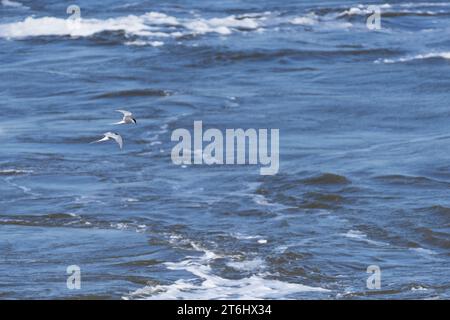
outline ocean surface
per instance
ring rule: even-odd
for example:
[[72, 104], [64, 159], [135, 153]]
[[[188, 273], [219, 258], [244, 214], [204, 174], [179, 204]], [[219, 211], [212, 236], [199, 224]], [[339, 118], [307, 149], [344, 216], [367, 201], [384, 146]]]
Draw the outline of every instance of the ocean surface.
[[[0, 0], [0, 299], [450, 299], [450, 3], [446, 1], [367, 1], [363, 3], [340, 0], [295, 1], [289, 0], [118, 1]], [[204, 128], [280, 128], [280, 171], [274, 176], [261, 176], [257, 165], [173, 165], [171, 133], [178, 128], [192, 129], [194, 120], [202, 120]], [[381, 5], [381, 30], [371, 30], [365, 25], [371, 3]], [[115, 143], [89, 144], [108, 131], [119, 132], [125, 140], [122, 152]], [[70, 290], [66, 285], [68, 265], [81, 267], [81, 289]], [[381, 269], [381, 289], [369, 289], [366, 285], [371, 264]], [[138, 125], [114, 126], [121, 116], [115, 109], [132, 110]], [[81, 20], [72, 19], [66, 11], [69, 4], [79, 5]]]

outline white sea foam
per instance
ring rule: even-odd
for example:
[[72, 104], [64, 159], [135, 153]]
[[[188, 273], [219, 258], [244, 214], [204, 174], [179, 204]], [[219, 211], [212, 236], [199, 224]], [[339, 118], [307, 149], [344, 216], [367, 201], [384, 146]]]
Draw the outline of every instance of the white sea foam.
[[21, 190], [23, 193], [28, 195], [35, 196], [35, 197], [40, 196], [40, 195], [32, 191], [32, 189], [26, 186], [13, 182], [11, 178], [14, 178], [12, 177], [8, 177], [4, 179], [5, 182], [11, 186]]
[[419, 247], [420, 248], [411, 248], [410, 250], [414, 251], [420, 254], [430, 255], [434, 255], [438, 254], [436, 252], [432, 250]]
[[269, 206], [271, 205], [267, 198], [263, 195], [257, 194], [253, 196], [253, 199], [256, 204], [264, 206]]
[[110, 223], [110, 226], [113, 228], [120, 230], [125, 230], [129, 228], [128, 224], [124, 223]]
[[134, 292], [125, 298], [144, 299], [243, 299], [248, 300], [261, 299], [269, 299], [284, 298], [288, 295], [303, 292], [328, 292], [328, 290], [320, 288], [291, 283], [283, 282], [278, 280], [266, 279], [257, 275], [237, 280], [232, 280], [213, 275], [209, 266], [189, 266], [182, 269], [190, 272], [201, 279], [201, 283], [196, 283], [192, 281], [179, 279], [173, 285], [165, 285], [147, 286]]
[[186, 22], [184, 26], [196, 34], [202, 34], [214, 32], [223, 35], [228, 35], [232, 33], [232, 29], [236, 28], [241, 29], [245, 29], [250, 30], [258, 28], [258, 23], [252, 18], [237, 19], [234, 15], [223, 18], [201, 19]]
[[262, 237], [258, 235], [246, 235], [239, 233], [233, 233], [230, 235], [239, 240], [241, 240], [258, 239]]
[[409, 62], [417, 60], [435, 59], [438, 58], [449, 60], [450, 60], [450, 52], [431, 52], [433, 53], [419, 54], [417, 55], [404, 57], [396, 59], [379, 59], [374, 62], [377, 63], [386, 63], [384, 64], [400, 63]]
[[[59, 36], [88, 37], [100, 32], [109, 31], [123, 31], [128, 35], [157, 38], [166, 37], [177, 37], [187, 34], [194, 34], [217, 33], [223, 35], [228, 35], [237, 30], [255, 30], [259, 27], [258, 20], [263, 18], [240, 18], [233, 15], [221, 18], [202, 19], [204, 18], [181, 19], [158, 12], [149, 12], [140, 16], [132, 15], [114, 18], [104, 19], [83, 19], [74, 20], [51, 17], [27, 17], [22, 21], [4, 24], [0, 24], [0, 37], [9, 39], [22, 38], [41, 36]], [[161, 46], [161, 42], [139, 40], [135, 41], [127, 42], [128, 45], [144, 45]], [[179, 30], [172, 30], [179, 27]], [[168, 31], [166, 27], [170, 27]]]
[[196, 284], [190, 281], [182, 280], [177, 280], [173, 285], [167, 285], [147, 286], [134, 292], [129, 296], [123, 298], [148, 299], [241, 299], [247, 300], [266, 299], [286, 298], [287, 295], [303, 292], [329, 292], [326, 289], [311, 287], [299, 284], [283, 282], [278, 280], [266, 279], [260, 276], [255, 275], [250, 277], [237, 280], [231, 280], [212, 275], [210, 273], [210, 267], [190, 267], [188, 271], [195, 271], [196, 275], [201, 277], [204, 281], [200, 284]]
[[[366, 16], [374, 13], [374, 11], [369, 9], [371, 7], [368, 5], [357, 5], [359, 6], [352, 7], [339, 13], [338, 17], [359, 15], [360, 16]], [[420, 14], [435, 15], [437, 12], [429, 11], [417, 10], [413, 11], [409, 10], [402, 10], [397, 7], [397, 9], [388, 10], [393, 12], [407, 14]], [[419, 4], [415, 4], [409, 3], [411, 4], [400, 4], [397, 6], [404, 8], [412, 9], [418, 7], [436, 7], [441, 6], [436, 3], [429, 5], [425, 5], [425, 3]], [[394, 5], [386, 4], [377, 6], [381, 9], [381, 15], [385, 11], [394, 7]], [[443, 5], [448, 6], [448, 3]]]
[[349, 230], [347, 233], [343, 234], [345, 236], [349, 238], [358, 239], [366, 239], [367, 237], [368, 236], [359, 231], [355, 230]]
[[146, 231], [147, 227], [145, 224], [141, 224], [137, 225], [133, 223], [127, 224], [129, 223], [124, 223], [118, 222], [120, 223], [110, 223], [110, 225], [111, 227], [122, 231], [127, 230], [131, 231], [133, 230], [138, 233], [142, 233]]
[[142, 17], [145, 21], [153, 25], [164, 25], [177, 26], [181, 24], [178, 20], [178, 19], [172, 16], [167, 15], [163, 13], [155, 12], [151, 12], [144, 14]]
[[134, 41], [128, 41], [124, 43], [125, 45], [132, 46], [149, 46], [156, 47], [163, 46], [164, 44], [164, 42], [158, 41], [148, 41], [140, 40], [136, 40]]
[[360, 15], [366, 15], [370, 13], [371, 13], [368, 9], [359, 7], [353, 7], [349, 9], [344, 11], [339, 14], [339, 17], [345, 16]]
[[349, 230], [347, 233], [343, 234], [342, 235], [348, 238], [360, 241], [363, 241], [370, 244], [377, 245], [388, 245], [385, 243], [368, 239], [366, 234], [363, 233], [357, 230]]
[[[337, 16], [341, 17], [344, 16], [363, 15], [373, 14], [373, 10], [369, 10], [369, 7], [371, 6], [365, 5], [357, 5], [359, 6], [352, 7], [342, 12]], [[385, 9], [393, 7], [389, 4], [385, 4], [377, 6], [381, 9]]]
[[295, 25], [309, 26], [313, 26], [325, 30], [336, 30], [347, 29], [353, 27], [353, 24], [347, 21], [340, 21], [336, 19], [336, 15], [328, 15], [319, 17], [316, 13], [312, 12], [303, 16], [299, 16], [294, 18], [288, 19], [288, 23]]
[[86, 37], [104, 31], [119, 31], [123, 30], [129, 34], [140, 35], [152, 35], [149, 26], [145, 25], [140, 17], [133, 16], [102, 20], [96, 19], [81, 19], [77, 21], [51, 17], [44, 17], [40, 18], [28, 17], [24, 21], [0, 25], [0, 37], [7, 38], [20, 38], [40, 36], [61, 36]]
[[420, 286], [413, 286], [411, 289], [411, 291], [427, 291], [428, 289], [424, 287]]
[[398, 6], [403, 7], [411, 8], [420, 7], [450, 7], [450, 3], [436, 2], [420, 2], [416, 3], [406, 3], [398, 4]]
[[78, 214], [67, 212], [69, 213], [65, 213], [68, 215], [72, 217], [79, 217], [79, 215], [76, 215]]
[[[154, 38], [177, 38], [188, 35], [201, 35], [209, 33], [214, 33], [226, 36], [238, 31], [262, 31], [269, 27], [276, 27], [281, 23], [290, 23], [296, 25], [312, 26], [313, 25], [331, 29], [346, 29], [353, 26], [350, 22], [338, 20], [343, 16], [366, 15], [373, 13], [367, 5], [358, 5], [346, 9], [339, 13], [334, 13], [319, 17], [316, 13], [312, 12], [305, 15], [294, 17], [281, 17], [278, 13], [268, 12], [239, 15], [233, 15], [222, 17], [205, 18], [200, 16], [185, 17], [181, 18], [158, 12], [148, 12], [141, 15], [131, 15], [106, 19], [84, 19], [72, 20], [54, 17], [38, 17], [30, 16], [21, 21], [4, 24], [0, 24], [0, 37], [12, 39], [42, 36], [59, 36], [88, 37], [103, 31], [122, 31], [127, 35], [137, 36], [146, 38], [133, 41], [127, 41], [125, 45], [144, 46], [162, 46], [162, 41], [155, 41]], [[393, 10], [406, 13], [426, 13], [431, 15], [436, 13], [431, 11], [408, 11], [415, 7], [447, 7], [449, 3], [407, 3], [405, 4], [386, 4], [380, 5], [380, 9], [398, 8]], [[10, 6], [23, 7], [20, 3], [10, 0], [1, 0], [2, 6]]]
[[296, 17], [290, 21], [292, 24], [305, 25], [314, 25], [318, 23], [318, 16], [314, 13], [313, 12], [305, 16]]
[[[382, 14], [387, 11], [404, 14], [418, 14], [435, 15], [438, 13], [433, 11], [427, 10], [428, 11], [420, 10], [413, 10], [415, 11], [409, 10], [418, 7], [427, 7], [423, 2], [422, 5], [416, 4], [418, 5], [412, 4], [400, 4], [397, 8], [393, 9], [394, 5], [386, 4], [381, 5], [377, 6], [380, 8]], [[347, 16], [349, 17], [357, 15], [358, 16], [365, 16], [370, 15], [374, 13], [374, 11], [369, 9], [371, 7], [368, 5], [357, 5], [359, 6], [352, 7], [339, 13], [337, 17], [342, 17]], [[428, 7], [436, 7], [439, 5], [435, 4], [433, 5], [429, 5]], [[408, 8], [408, 10], [401, 9], [399, 7], [404, 8]]]
[[1, 3], [3, 6], [10, 7], [20, 8], [24, 8], [28, 9], [29, 8], [25, 6], [21, 3], [16, 1], [8, 0], [1, 0]]
[[1, 218], [0, 221], [0, 223], [7, 224], [11, 224], [24, 223], [25, 221], [26, 220], [19, 219], [3, 218]]
[[32, 170], [14, 169], [1, 169], [0, 171], [0, 175], [15, 175], [26, 174], [33, 173], [33, 171]]
[[250, 271], [261, 270], [265, 268], [265, 264], [263, 260], [259, 257], [256, 258], [252, 260], [236, 261], [231, 261], [227, 263], [227, 267], [228, 266], [234, 269], [242, 271]]
[[[125, 299], [250, 299], [268, 299], [285, 298], [289, 295], [302, 292], [329, 292], [329, 290], [318, 287], [312, 287], [294, 283], [290, 283], [267, 278], [268, 274], [258, 273], [251, 276], [240, 279], [227, 279], [214, 274], [210, 264], [213, 260], [224, 257], [191, 242], [191, 245], [194, 249], [204, 253], [199, 257], [188, 257], [180, 262], [170, 262], [164, 263], [169, 270], [185, 271], [195, 276], [195, 279], [180, 279], [169, 285], [149, 285], [135, 291], [122, 298]], [[256, 259], [244, 262], [230, 262], [232, 267], [238, 269], [252, 270], [252, 268], [259, 266], [262, 260]], [[172, 241], [180, 241], [180, 237], [173, 237]]]

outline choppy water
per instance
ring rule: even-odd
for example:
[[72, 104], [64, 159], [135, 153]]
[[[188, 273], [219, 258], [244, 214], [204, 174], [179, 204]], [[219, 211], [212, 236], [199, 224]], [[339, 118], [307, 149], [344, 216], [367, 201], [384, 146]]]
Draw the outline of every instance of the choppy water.
[[[0, 298], [274, 298], [381, 298], [450, 298], [450, 152], [449, 113], [450, 89], [450, 4], [446, 1], [421, 2], [403, 1], [356, 3], [352, 1], [256, 1], [75, 1], [81, 7], [81, 23], [74, 28], [68, 25], [65, 1], [0, 1], [0, 106], [3, 116], [0, 125]], [[193, 120], [202, 120], [206, 128], [280, 128], [280, 172], [274, 176], [260, 176], [255, 166], [175, 166], [171, 161], [171, 132], [177, 128], [192, 128]], [[382, 4], [382, 30], [373, 31], [366, 29], [367, 4]], [[113, 129], [123, 134], [126, 143], [122, 152], [113, 144], [87, 144]], [[78, 264], [82, 274], [82, 290], [66, 289], [66, 267]], [[117, 108], [133, 110], [139, 125], [114, 128], [108, 124], [118, 120]], [[366, 289], [367, 266], [378, 265], [382, 272], [381, 290]]]

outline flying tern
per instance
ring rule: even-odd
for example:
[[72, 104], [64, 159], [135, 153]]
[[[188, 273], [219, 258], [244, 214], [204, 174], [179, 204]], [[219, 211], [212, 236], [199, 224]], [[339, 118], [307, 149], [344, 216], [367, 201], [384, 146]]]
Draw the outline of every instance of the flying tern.
[[120, 148], [121, 150], [123, 146], [123, 140], [121, 136], [117, 133], [112, 132], [108, 132], [103, 134], [105, 136], [101, 139], [90, 143], [97, 143], [106, 141], [111, 140], [111, 139], [116, 141]]
[[137, 122], [132, 113], [128, 111], [124, 110], [115, 110], [123, 114], [123, 119], [120, 121], [112, 124], [118, 125], [119, 124], [130, 124], [132, 123], [137, 124]]

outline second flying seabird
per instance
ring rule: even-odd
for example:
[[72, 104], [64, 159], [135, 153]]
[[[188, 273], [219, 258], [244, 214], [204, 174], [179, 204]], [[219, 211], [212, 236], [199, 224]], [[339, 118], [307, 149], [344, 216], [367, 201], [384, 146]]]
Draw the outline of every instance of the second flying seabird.
[[123, 119], [120, 121], [113, 124], [130, 124], [132, 123], [137, 124], [137, 122], [135, 118], [134, 118], [132, 113], [128, 111], [124, 110], [115, 110], [123, 114]]

